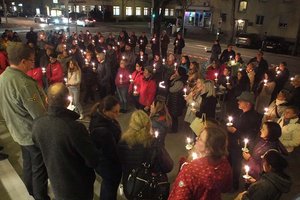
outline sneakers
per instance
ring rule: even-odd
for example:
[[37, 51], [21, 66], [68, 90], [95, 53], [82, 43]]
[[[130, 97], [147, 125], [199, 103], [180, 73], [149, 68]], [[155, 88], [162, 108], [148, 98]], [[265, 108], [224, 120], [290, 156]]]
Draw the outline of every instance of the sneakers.
[[8, 155], [3, 153], [0, 153], [0, 161], [4, 160], [8, 158]]
[[84, 119], [84, 115], [82, 114], [80, 114], [80, 116], [79, 120], [80, 120]]

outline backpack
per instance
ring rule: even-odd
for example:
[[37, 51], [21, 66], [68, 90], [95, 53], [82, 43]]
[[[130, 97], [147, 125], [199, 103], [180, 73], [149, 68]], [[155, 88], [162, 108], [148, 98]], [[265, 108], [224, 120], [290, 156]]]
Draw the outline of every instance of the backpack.
[[156, 155], [156, 150], [154, 150], [151, 156], [151, 160], [143, 163], [137, 168], [132, 170], [124, 184], [124, 191], [125, 195], [128, 199], [145, 200], [165, 200], [168, 198], [170, 186], [167, 175], [162, 173], [153, 173], [152, 166], [153, 161]]

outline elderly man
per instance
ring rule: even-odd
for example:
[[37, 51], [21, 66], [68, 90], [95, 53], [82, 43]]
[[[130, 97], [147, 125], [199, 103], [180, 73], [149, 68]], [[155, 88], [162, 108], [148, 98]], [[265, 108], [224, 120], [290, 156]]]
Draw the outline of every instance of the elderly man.
[[241, 151], [243, 144], [243, 140], [247, 137], [253, 146], [254, 141], [258, 135], [261, 123], [262, 116], [254, 110], [255, 99], [253, 94], [249, 92], [245, 91], [237, 98], [238, 102], [238, 108], [242, 111], [242, 115], [233, 117], [233, 125], [227, 127], [229, 134], [229, 156], [232, 168], [233, 168], [233, 189], [238, 191], [239, 183], [239, 179], [241, 168], [242, 155]]
[[40, 89], [35, 80], [25, 74], [34, 66], [34, 50], [28, 46], [18, 42], [11, 42], [7, 48], [8, 57], [10, 65], [3, 73], [0, 77], [0, 94], [1, 98], [0, 105], [0, 112], [12, 137], [21, 147], [23, 162], [23, 181], [30, 195], [31, 195], [37, 200], [46, 200], [50, 199], [47, 193], [47, 173], [44, 165], [42, 156], [39, 150], [34, 144], [32, 140], [32, 124], [34, 119], [42, 115], [46, 112], [45, 105], [45, 97], [44, 92]]
[[47, 97], [48, 105], [48, 113], [34, 122], [32, 131], [33, 133], [33, 140], [40, 150], [42, 154], [53, 190], [56, 199], [71, 200], [93, 200], [93, 188], [95, 177], [94, 169], [97, 165], [99, 160], [99, 156], [95, 146], [94, 146], [84, 125], [76, 121], [80, 116], [76, 113], [67, 109], [67, 107], [70, 103], [68, 99], [69, 92], [66, 86], [61, 83], [57, 83], [49, 86]]

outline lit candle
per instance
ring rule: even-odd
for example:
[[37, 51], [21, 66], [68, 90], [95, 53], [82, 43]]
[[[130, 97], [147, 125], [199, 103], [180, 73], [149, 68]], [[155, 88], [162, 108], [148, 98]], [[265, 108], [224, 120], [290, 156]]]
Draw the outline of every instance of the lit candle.
[[103, 53], [106, 54], [106, 50], [103, 50]]
[[175, 44], [177, 47], [178, 43], [178, 40], [176, 40]]
[[133, 82], [132, 75], [129, 75], [130, 82]]
[[244, 140], [244, 147], [242, 149], [243, 152], [249, 152], [249, 148], [248, 150], [247, 145], [249, 141], [248, 137], [247, 139], [246, 137]]
[[269, 108], [265, 107], [267, 108], [264, 108], [264, 115], [268, 115]]
[[292, 77], [291, 76], [290, 81], [294, 81], [294, 77]]
[[248, 179], [250, 178], [249, 174], [250, 168], [248, 165], [245, 165], [244, 170], [245, 168], [245, 176], [244, 174], [243, 178]]
[[203, 48], [206, 50], [204, 51], [207, 51], [207, 47]]
[[130, 38], [128, 39], [129, 43], [131, 43], [131, 39]]
[[86, 58], [85, 61], [85, 65], [88, 65], [88, 62]]
[[197, 153], [193, 152], [192, 155], [192, 159], [194, 160], [198, 158], [198, 157]]
[[69, 54], [73, 53], [71, 52], [73, 51], [69, 50]]
[[117, 45], [120, 45], [120, 42], [117, 42]]
[[230, 83], [229, 82], [229, 78], [231, 77], [227, 76], [226, 75], [226, 80], [227, 80], [226, 84], [229, 85]]
[[153, 71], [155, 74], [156, 70], [156, 63], [154, 63], [153, 66]]
[[213, 74], [215, 75], [215, 80], [217, 83], [218, 79], [218, 73]]
[[140, 61], [143, 61], [143, 55], [140, 56]]
[[95, 62], [92, 62], [92, 65], [93, 67], [92, 68], [94, 72], [96, 70], [95, 63]]
[[176, 72], [177, 68], [177, 62], [175, 62], [174, 65], [174, 69]]
[[162, 64], [165, 65], [165, 59], [163, 57], [162, 62]]
[[192, 102], [191, 105], [191, 111], [195, 111], [195, 107], [194, 109], [195, 105], [195, 102]]
[[187, 143], [185, 147], [187, 150], [191, 150], [193, 146], [192, 143], [192, 139], [189, 137], [188, 136], [186, 140], [187, 142]]
[[183, 89], [184, 93], [184, 97], [188, 96], [187, 95], [187, 88], [185, 88]]
[[44, 67], [42, 67], [42, 73], [45, 74], [46, 72], [46, 68]]
[[232, 116], [228, 116], [228, 123], [225, 125], [230, 126], [234, 125], [233, 124], [232, 121], [233, 123], [233, 117]]
[[154, 133], [155, 138], [158, 138], [159, 133], [160, 132], [156, 131]]
[[144, 43], [143, 42], [142, 38], [140, 41], [140, 44]]
[[266, 79], [262, 80], [264, 81], [264, 86], [268, 86], [267, 85], [268, 80]]
[[64, 78], [64, 82], [67, 83], [67, 78]]
[[122, 83], [123, 75], [121, 74], [119, 75], [120, 81], [120, 83]]
[[115, 46], [113, 46], [112, 49], [115, 50]]
[[134, 92], [133, 92], [135, 96], [138, 92], [137, 91], [137, 87], [138, 86], [134, 85]]
[[155, 42], [155, 38], [152, 38], [152, 41]]
[[230, 57], [230, 60], [232, 60], [232, 54]]
[[125, 60], [125, 56], [122, 56], [122, 59]]

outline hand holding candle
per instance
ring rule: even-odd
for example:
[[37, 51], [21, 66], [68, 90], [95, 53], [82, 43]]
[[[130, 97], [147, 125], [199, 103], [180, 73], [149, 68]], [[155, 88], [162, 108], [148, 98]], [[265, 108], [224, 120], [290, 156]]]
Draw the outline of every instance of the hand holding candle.
[[268, 86], [267, 85], [268, 80], [266, 79], [262, 80], [264, 81], [264, 86]]
[[165, 58], [162, 59], [162, 64], [165, 65]]
[[233, 124], [232, 121], [233, 123], [233, 117], [232, 116], [228, 116], [228, 123], [225, 125], [230, 126], [234, 125]]
[[249, 152], [249, 148], [248, 150], [247, 145], [249, 141], [248, 137], [247, 139], [246, 137], [244, 140], [244, 147], [242, 149], [243, 152]]
[[185, 147], [187, 150], [191, 150], [193, 146], [193, 143], [191, 138], [189, 137], [188, 136], [186, 140], [187, 142], [187, 143]]
[[135, 85], [134, 84], [134, 89], [133, 94], [136, 96], [138, 94], [137, 90], [137, 86]]
[[269, 108], [265, 107], [267, 108], [264, 108], [264, 115], [268, 115]]
[[154, 133], [155, 138], [158, 138], [159, 134], [158, 130], [157, 132], [156, 130]]
[[46, 68], [44, 67], [42, 67], [42, 73], [45, 74], [46, 72]]
[[184, 91], [184, 95], [182, 96], [186, 97], [187, 95], [187, 88], [184, 88], [183, 91]]
[[215, 80], [217, 83], [218, 79], [218, 73], [213, 74], [215, 75]]
[[195, 106], [195, 102], [192, 102], [191, 105], [191, 111], [194, 112], [196, 111]]
[[120, 81], [121, 85], [123, 81], [123, 75], [121, 74], [119, 75]]
[[227, 85], [231, 84], [229, 82], [229, 78], [231, 77], [227, 76], [226, 77], [226, 85]]
[[250, 167], [247, 165], [246, 164], [244, 168], [245, 170], [245, 175], [243, 175], [243, 178], [245, 179], [249, 179], [252, 177], [250, 176], [249, 175]]
[[194, 160], [198, 158], [198, 157], [197, 153], [193, 152], [192, 155], [192, 159]]

